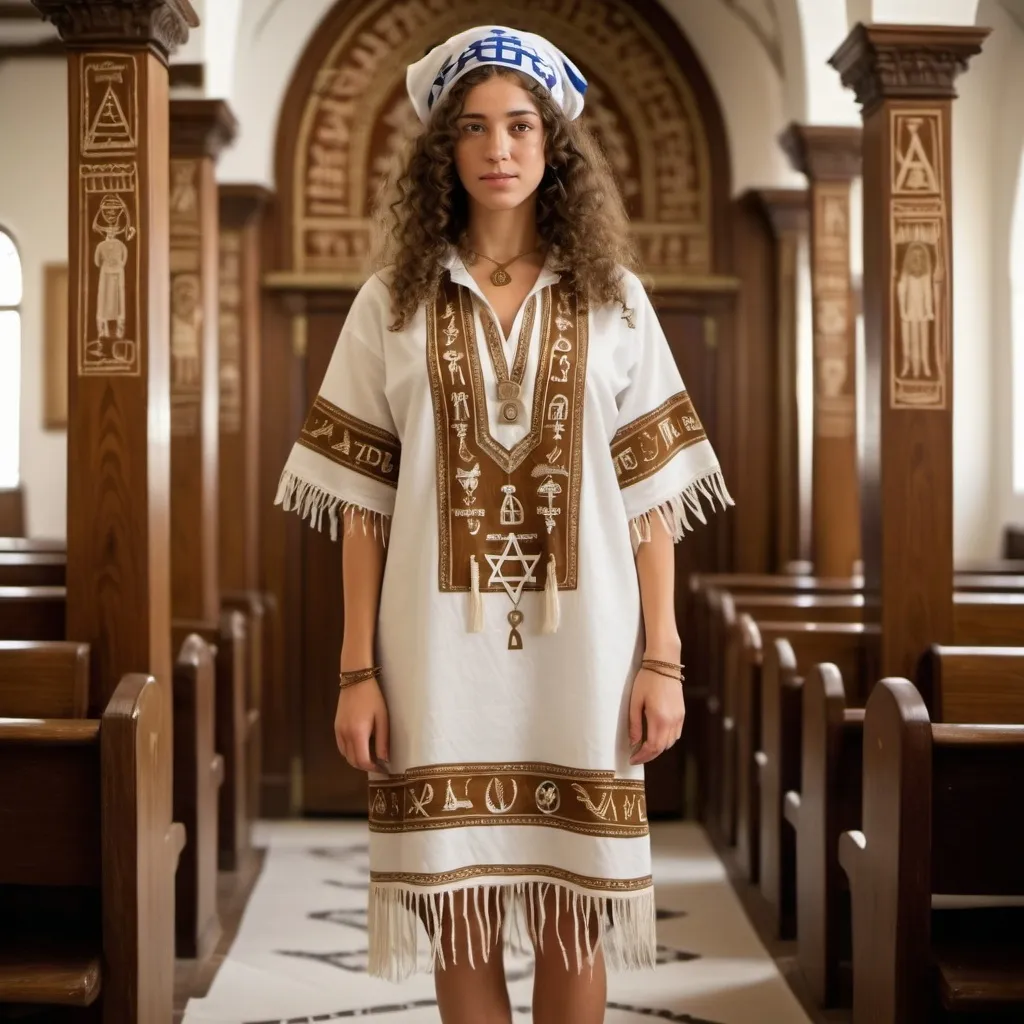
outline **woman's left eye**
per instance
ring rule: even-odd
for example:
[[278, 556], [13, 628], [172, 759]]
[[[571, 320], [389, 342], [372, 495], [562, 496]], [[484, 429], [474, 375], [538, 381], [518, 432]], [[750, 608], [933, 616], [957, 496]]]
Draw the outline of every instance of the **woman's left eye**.
[[532, 125], [525, 123], [521, 123], [514, 126], [516, 130], [522, 129], [524, 133], [532, 129]]

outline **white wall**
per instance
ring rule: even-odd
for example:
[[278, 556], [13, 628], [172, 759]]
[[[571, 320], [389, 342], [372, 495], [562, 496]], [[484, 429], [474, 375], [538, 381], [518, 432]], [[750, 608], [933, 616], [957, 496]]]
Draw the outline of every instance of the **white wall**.
[[[784, 102], [783, 84], [773, 64], [749, 27], [717, 0], [662, 0], [663, 5], [681, 26], [701, 60], [722, 105], [733, 164], [733, 186], [736, 193], [751, 187], [777, 185], [797, 182], [775, 140], [790, 118]], [[272, 0], [244, 0], [239, 31], [232, 104], [242, 126], [238, 141], [222, 158], [217, 177], [223, 181], [258, 181], [272, 186], [274, 178], [274, 148], [281, 104], [304, 47], [325, 13], [333, 6], [333, 0], [314, 0], [273, 6]]]
[[43, 264], [67, 260], [68, 217], [67, 150], [67, 88], [66, 61], [60, 59], [0, 61], [0, 193], [0, 221], [13, 233], [22, 256], [24, 276], [22, 339], [20, 472], [26, 495], [27, 531], [31, 536], [64, 537], [66, 529], [66, 433], [42, 430]]

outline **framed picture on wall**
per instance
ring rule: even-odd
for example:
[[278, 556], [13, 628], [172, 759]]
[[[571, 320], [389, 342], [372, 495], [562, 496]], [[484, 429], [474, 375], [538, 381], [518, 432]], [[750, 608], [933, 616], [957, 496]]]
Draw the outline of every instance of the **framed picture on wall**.
[[44, 323], [43, 425], [46, 430], [63, 430], [67, 428], [68, 412], [68, 264], [45, 264], [44, 269]]

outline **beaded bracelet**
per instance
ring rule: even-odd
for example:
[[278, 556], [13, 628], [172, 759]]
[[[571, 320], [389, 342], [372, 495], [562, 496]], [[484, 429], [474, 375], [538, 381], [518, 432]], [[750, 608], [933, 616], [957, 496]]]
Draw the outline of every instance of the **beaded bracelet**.
[[372, 678], [378, 678], [381, 670], [379, 666], [375, 666], [369, 668], [352, 671], [342, 671], [340, 674], [340, 689], [344, 689]]

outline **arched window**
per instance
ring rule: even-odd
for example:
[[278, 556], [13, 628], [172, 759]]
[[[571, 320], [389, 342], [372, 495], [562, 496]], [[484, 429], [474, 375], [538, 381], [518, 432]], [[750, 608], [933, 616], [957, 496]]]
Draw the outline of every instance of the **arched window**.
[[19, 484], [21, 333], [22, 268], [19, 254], [11, 235], [0, 227], [0, 488], [13, 488]]
[[1024, 163], [1022, 163], [1015, 206], [1011, 240], [1010, 269], [1012, 311], [1012, 361], [1013, 457], [1013, 491], [1019, 494], [1024, 493]]

